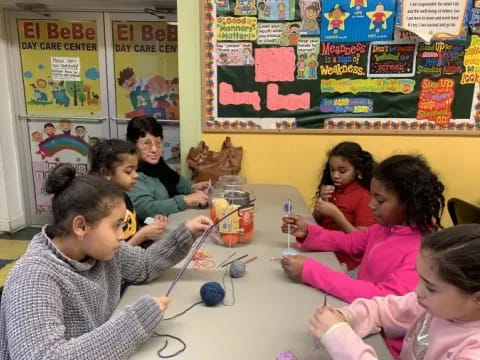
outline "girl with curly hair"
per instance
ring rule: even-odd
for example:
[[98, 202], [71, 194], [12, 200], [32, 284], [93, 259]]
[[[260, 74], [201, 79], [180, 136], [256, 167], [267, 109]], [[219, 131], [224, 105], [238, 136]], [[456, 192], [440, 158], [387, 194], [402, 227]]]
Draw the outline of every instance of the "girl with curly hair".
[[[444, 206], [443, 185], [421, 156], [397, 155], [382, 161], [374, 171], [371, 186], [372, 197], [370, 203], [376, 223], [366, 229], [347, 233], [325, 229], [321, 226], [307, 223], [300, 215], [288, 215], [283, 218], [282, 232], [290, 231], [297, 239], [297, 247], [308, 250], [342, 252], [361, 261], [357, 278], [353, 279], [344, 273], [333, 270], [313, 259], [302, 255], [294, 256], [285, 256], [282, 260], [282, 266], [286, 274], [295, 280], [300, 281], [346, 301], [351, 302], [358, 298], [370, 298], [392, 294], [403, 295], [414, 290], [418, 282], [418, 275], [416, 271], [416, 258], [420, 248], [423, 235], [441, 228], [440, 217]], [[387, 345], [394, 356], [399, 354], [403, 340], [400, 339], [387, 339]]]

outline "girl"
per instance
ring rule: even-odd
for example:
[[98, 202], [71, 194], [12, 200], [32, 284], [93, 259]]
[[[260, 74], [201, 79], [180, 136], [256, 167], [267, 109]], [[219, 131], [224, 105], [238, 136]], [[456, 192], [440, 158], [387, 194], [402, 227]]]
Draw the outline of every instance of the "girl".
[[138, 170], [140, 174], [133, 190], [128, 193], [137, 211], [137, 215], [141, 221], [156, 214], [168, 215], [184, 210], [188, 207], [202, 207], [208, 204], [208, 196], [202, 191], [208, 187], [208, 182], [200, 182], [195, 184], [170, 168], [165, 162], [162, 156], [163, 150], [163, 128], [153, 117], [136, 117], [129, 121], [127, 129], [127, 140], [136, 145], [140, 160]]
[[139, 247], [133, 247], [121, 242], [123, 236], [122, 225], [126, 211], [123, 194], [117, 186], [101, 177], [89, 175], [75, 177], [75, 169], [70, 165], [58, 165], [46, 181], [46, 191], [53, 194], [52, 204], [54, 223], [43, 227], [42, 231], [33, 238], [25, 254], [17, 262], [10, 273], [2, 297], [0, 312], [0, 359], [25, 359], [29, 358], [56, 359], [128, 359], [138, 346], [149, 338], [162, 319], [169, 302], [169, 298], [145, 296], [111, 318], [119, 300], [121, 279], [136, 283], [152, 280], [186, 256], [195, 240], [195, 235], [205, 230], [212, 223], [209, 218], [201, 216], [188, 221], [181, 225], [160, 242], [156, 242], [146, 250]]
[[[415, 261], [423, 234], [433, 231], [440, 227], [440, 215], [444, 206], [443, 185], [433, 173], [423, 158], [406, 155], [396, 155], [385, 160], [375, 169], [371, 184], [372, 197], [370, 205], [377, 223], [366, 229], [346, 234], [338, 231], [329, 231], [318, 225], [308, 224], [299, 216], [294, 215], [284, 216], [282, 230], [287, 233], [289, 224], [292, 233], [297, 237], [297, 246], [303, 249], [327, 251], [340, 251], [361, 260], [357, 279], [350, 278], [347, 274], [332, 270], [311, 258], [303, 256], [287, 256], [282, 259], [282, 265], [286, 274], [295, 280], [304, 282], [348, 302], [358, 298], [369, 298], [391, 294], [402, 295], [412, 291], [418, 282], [418, 277], [415, 271]], [[388, 340], [387, 344], [394, 355], [400, 350], [401, 341]]]
[[456, 226], [439, 232], [427, 235], [423, 241], [417, 260], [417, 270], [421, 280], [415, 291], [401, 297], [392, 295], [369, 300], [359, 299], [339, 311], [334, 311], [330, 308], [320, 307], [317, 312], [310, 321], [310, 332], [319, 339], [334, 359], [350, 360], [357, 359], [373, 360], [378, 358], [373, 349], [361, 341], [361, 337], [382, 331], [388, 336], [405, 335], [405, 340], [399, 358], [403, 360], [435, 360], [442, 359], [475, 360], [480, 359], [480, 260], [478, 256], [480, 249], [480, 224], [469, 224]]
[[[374, 162], [370, 153], [362, 149], [360, 145], [354, 142], [341, 142], [328, 152], [328, 160], [323, 171], [322, 177], [316, 193], [316, 202], [313, 215], [317, 223], [330, 230], [339, 230], [349, 233], [358, 229], [362, 229], [374, 224], [373, 214], [368, 205], [371, 197], [369, 189], [374, 167]], [[339, 262], [347, 265], [348, 271], [360, 265], [358, 261], [341, 253], [336, 253]]]
[[[130, 191], [134, 188], [138, 177], [137, 170], [138, 162], [138, 158], [135, 145], [129, 142], [116, 139], [105, 140], [91, 148], [89, 155], [90, 169], [90, 174], [102, 176], [116, 185], [124, 192]], [[162, 215], [155, 215], [155, 222], [145, 226], [138, 230], [138, 226], [135, 209], [128, 195], [124, 193], [124, 200], [127, 209], [123, 226], [124, 236], [124, 240], [133, 246], [139, 245], [143, 247], [147, 247], [152, 244], [152, 239], [158, 239], [165, 230], [167, 219]]]

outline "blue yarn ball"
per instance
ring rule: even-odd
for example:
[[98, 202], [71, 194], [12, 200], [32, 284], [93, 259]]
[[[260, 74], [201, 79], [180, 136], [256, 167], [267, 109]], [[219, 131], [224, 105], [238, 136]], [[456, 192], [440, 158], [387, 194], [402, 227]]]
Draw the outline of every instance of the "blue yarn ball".
[[222, 302], [225, 296], [225, 291], [221, 285], [217, 282], [207, 282], [201, 287], [200, 292], [200, 296], [204, 303], [208, 306], [214, 306]]

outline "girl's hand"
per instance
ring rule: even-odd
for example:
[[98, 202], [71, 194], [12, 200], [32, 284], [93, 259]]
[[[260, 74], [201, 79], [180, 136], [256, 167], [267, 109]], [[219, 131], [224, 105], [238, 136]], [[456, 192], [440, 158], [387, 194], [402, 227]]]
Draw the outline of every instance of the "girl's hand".
[[202, 191], [208, 188], [209, 184], [209, 182], [207, 181], [201, 181], [203, 182], [199, 182], [192, 185], [192, 192]]
[[168, 217], [160, 214], [156, 214], [154, 218], [156, 223], [164, 225], [165, 228], [168, 224]]
[[310, 324], [309, 329], [311, 334], [317, 338], [321, 338], [330, 327], [338, 323], [342, 322], [346, 322], [345, 316], [333, 308], [326, 306], [317, 306], [317, 311], [312, 317], [309, 321]]
[[144, 240], [158, 240], [165, 231], [166, 226], [166, 222], [160, 222], [156, 221], [151, 224], [143, 227], [139, 230], [139, 232]]
[[283, 256], [281, 263], [283, 269], [286, 275], [295, 281], [301, 282], [301, 275], [303, 267], [307, 257], [302, 255], [295, 255], [293, 256]]
[[171, 301], [169, 297], [152, 297], [155, 302], [157, 303], [160, 308], [162, 312], [165, 312], [167, 309], [170, 302]]
[[212, 220], [208, 217], [204, 216], [198, 216], [186, 222], [186, 227], [196, 236], [200, 234], [204, 231], [211, 225], [213, 224]]
[[325, 185], [321, 187], [320, 194], [320, 198], [325, 201], [330, 201], [333, 195], [334, 189], [335, 191], [335, 186], [331, 185]]
[[201, 191], [197, 191], [193, 193], [185, 196], [184, 197], [185, 203], [190, 207], [206, 206], [208, 203], [208, 196], [203, 192]]
[[317, 214], [326, 217], [334, 218], [336, 214], [340, 211], [336, 205], [330, 202], [323, 200], [319, 198], [316, 203], [315, 206], [315, 210]]
[[307, 235], [308, 231], [307, 223], [301, 216], [297, 215], [285, 215], [282, 219], [282, 224], [281, 228], [283, 233], [288, 233], [289, 229], [291, 234], [298, 238], [303, 238]]

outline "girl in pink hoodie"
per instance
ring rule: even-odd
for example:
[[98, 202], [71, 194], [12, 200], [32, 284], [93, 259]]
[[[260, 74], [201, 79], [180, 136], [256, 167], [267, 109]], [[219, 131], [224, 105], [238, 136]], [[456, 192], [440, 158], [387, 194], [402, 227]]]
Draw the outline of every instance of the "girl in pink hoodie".
[[334, 360], [373, 360], [378, 358], [374, 350], [362, 341], [361, 337], [382, 331], [388, 337], [406, 336], [400, 355], [400, 360], [480, 360], [480, 256], [480, 224], [469, 224], [452, 227], [445, 230], [427, 235], [422, 243], [421, 250], [417, 258], [417, 271], [421, 279], [415, 291], [403, 296], [392, 296], [356, 300], [349, 306], [338, 310], [328, 307], [320, 306], [310, 321], [310, 331], [323, 345]]
[[[282, 231], [287, 232], [289, 227], [291, 233], [297, 237], [297, 246], [301, 249], [342, 252], [361, 261], [357, 278], [353, 279], [343, 272], [335, 271], [313, 259], [302, 255], [286, 256], [282, 259], [282, 266], [286, 274], [295, 280], [300, 281], [349, 302], [359, 298], [371, 298], [375, 296], [385, 296], [390, 294], [403, 295], [413, 290], [418, 282], [418, 276], [415, 270], [415, 262], [423, 234], [436, 230], [440, 225], [440, 217], [444, 204], [443, 185], [429, 167], [424, 159], [418, 156], [396, 155], [381, 162], [375, 170], [371, 183], [372, 198], [370, 204], [377, 223], [364, 230], [356, 231], [346, 234], [340, 231], [329, 231], [320, 226], [306, 223], [302, 216], [290, 215], [283, 218]], [[402, 339], [386, 341], [394, 357], [400, 351]]]

